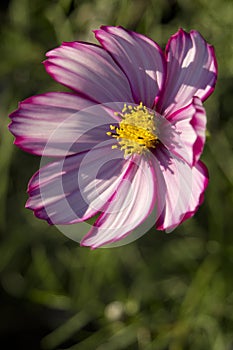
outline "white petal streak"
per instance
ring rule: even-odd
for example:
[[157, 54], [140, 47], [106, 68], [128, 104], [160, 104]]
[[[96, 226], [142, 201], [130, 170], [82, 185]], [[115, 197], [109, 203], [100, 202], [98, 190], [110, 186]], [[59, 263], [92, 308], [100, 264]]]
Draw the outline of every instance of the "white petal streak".
[[127, 170], [128, 164], [121, 156], [122, 151], [112, 150], [110, 145], [99, 149], [94, 149], [90, 151], [68, 157], [63, 160], [51, 163], [41, 168], [33, 177], [30, 182], [28, 187], [29, 199], [26, 206], [34, 211], [36, 216], [47, 221], [51, 224], [70, 224], [84, 221], [97, 213], [103, 208], [118, 186]]
[[141, 157], [135, 164], [132, 160], [131, 166], [117, 190], [114, 194], [112, 200], [106, 208], [104, 213], [100, 215], [100, 216], [89, 233], [82, 240], [81, 244], [85, 246], [91, 246], [93, 249], [121, 239], [125, 237], [148, 217], [153, 209], [155, 200], [154, 171], [147, 159]]
[[69, 43], [63, 43], [59, 48], [49, 51], [46, 56], [49, 58], [45, 61], [45, 66], [47, 71], [55, 80], [77, 92], [85, 96], [87, 96], [98, 103], [126, 101], [133, 102], [129, 85], [127, 79], [122, 71], [116, 64], [108, 53], [100, 47], [94, 45], [78, 42], [73, 42]]
[[213, 47], [209, 45], [197, 31], [193, 31], [187, 33], [181, 29], [171, 37], [166, 48], [167, 66], [167, 79], [164, 91], [158, 104], [158, 111], [162, 114], [166, 116], [191, 103], [193, 96], [197, 96], [203, 101], [212, 93], [216, 82], [217, 74], [217, 66], [216, 59]]
[[111, 109], [100, 104], [96, 104], [85, 98], [73, 94], [54, 92], [35, 96], [20, 103], [19, 108], [10, 115], [12, 122], [9, 128], [16, 138], [15, 144], [24, 150], [31, 153], [39, 155], [62, 157], [87, 150], [109, 138], [106, 134], [109, 129], [109, 124], [116, 122], [116, 117]]
[[183, 221], [193, 216], [196, 212], [199, 207], [202, 203], [204, 199], [204, 192], [206, 189], [208, 185], [209, 179], [208, 171], [204, 163], [200, 161], [198, 161], [196, 165], [192, 168], [192, 180], [193, 178], [192, 185], [192, 189], [191, 196], [189, 204], [188, 209], [183, 219]]
[[163, 230], [172, 230], [181, 223], [185, 215], [189, 209], [189, 205], [192, 195], [192, 186], [193, 179], [192, 168], [185, 162], [175, 156], [162, 146], [156, 149], [154, 158], [153, 159], [156, 176], [156, 186], [157, 200], [156, 204], [158, 216], [158, 219], [156, 223], [156, 228]]
[[160, 128], [159, 138], [162, 143], [173, 153], [177, 156], [184, 160], [192, 167], [197, 161], [202, 153], [205, 141], [206, 119], [206, 115], [204, 107], [202, 105], [201, 101], [198, 97], [194, 97], [192, 103], [185, 107], [178, 110], [172, 114], [167, 118], [160, 118]]
[[166, 72], [166, 64], [164, 54], [158, 45], [152, 40], [143, 35], [125, 29], [121, 27], [102, 26], [100, 30], [95, 30], [96, 37], [102, 45], [111, 55], [124, 72], [128, 78], [134, 98], [135, 103], [143, 102], [143, 104], [151, 108], [152, 108], [162, 89], [164, 83]]

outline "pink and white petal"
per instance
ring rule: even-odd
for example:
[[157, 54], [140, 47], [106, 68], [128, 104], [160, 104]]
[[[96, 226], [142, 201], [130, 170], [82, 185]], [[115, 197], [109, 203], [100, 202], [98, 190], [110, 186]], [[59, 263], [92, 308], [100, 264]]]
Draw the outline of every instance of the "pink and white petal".
[[58, 156], [62, 157], [87, 150], [107, 139], [106, 133], [109, 129], [109, 124], [116, 122], [116, 116], [114, 116], [114, 112], [85, 98], [73, 94], [67, 93], [52, 92], [31, 97], [20, 103], [19, 108], [10, 115], [12, 121], [9, 128], [13, 135], [16, 137], [15, 144], [19, 147], [28, 152], [39, 155], [50, 156]]
[[157, 206], [158, 218], [156, 222], [156, 228], [160, 230], [165, 230], [170, 231], [174, 229], [182, 222], [195, 213], [202, 201], [203, 193], [207, 185], [208, 181], [206, 172], [199, 161], [194, 167], [189, 167], [189, 165], [181, 160], [175, 157], [167, 150], [163, 147], [158, 147], [155, 152], [157, 160], [153, 159], [156, 176], [157, 194]]
[[182, 220], [182, 222], [189, 218], [190, 218], [195, 214], [199, 207], [203, 202], [204, 198], [204, 193], [208, 185], [209, 180], [209, 176], [208, 171], [204, 163], [199, 160], [195, 166], [192, 169], [193, 176], [192, 189], [190, 201], [188, 209], [184, 216]]
[[134, 98], [135, 103], [139, 104], [141, 102], [148, 107], [152, 108], [155, 102], [160, 94], [163, 87], [166, 76], [166, 64], [164, 55], [160, 47], [152, 40], [143, 35], [125, 29], [121, 27], [102, 26], [100, 30], [96, 30], [95, 33], [96, 37], [104, 48], [109, 52], [128, 78]]
[[208, 44], [200, 34], [200, 33], [194, 30], [188, 33], [181, 29], [176, 34], [171, 37], [166, 47], [167, 69], [167, 79], [163, 93], [157, 107], [158, 108], [158, 112], [166, 116], [191, 103], [193, 96], [198, 96], [203, 102], [213, 91], [217, 77], [217, 63], [213, 47]]
[[194, 97], [192, 103], [183, 108], [182, 108], [171, 114], [167, 118], [159, 118], [160, 123], [159, 130], [159, 139], [166, 147], [171, 152], [185, 161], [192, 167], [198, 160], [203, 150], [204, 145], [205, 141], [206, 119], [206, 113], [201, 101], [198, 97]]
[[90, 44], [78, 42], [65, 42], [59, 47], [50, 51], [46, 54], [47, 59], [44, 63], [47, 71], [56, 81], [89, 98], [98, 103], [111, 102], [133, 102], [131, 91], [127, 78], [108, 53], [104, 49], [93, 44]]
[[71, 224], [84, 221], [96, 214], [103, 208], [121, 182], [128, 167], [128, 163], [122, 158], [122, 152], [116, 150], [112, 150], [109, 145], [100, 149], [94, 149], [89, 152], [83, 152], [49, 164], [41, 168], [32, 178], [28, 187], [29, 198], [25, 206], [34, 211], [35, 215], [40, 218], [46, 220], [51, 224]]
[[84, 246], [89, 246], [93, 249], [122, 239], [128, 235], [145, 220], [146, 220], [154, 208], [155, 198], [154, 171], [147, 159], [142, 157], [136, 162], [131, 161], [130, 166], [125, 174], [124, 179], [120, 184], [113, 196], [111, 200], [105, 208], [103, 213], [99, 217], [88, 234], [86, 234], [80, 244]]
[[197, 97], [194, 97], [193, 103], [195, 104], [196, 108], [196, 112], [193, 117], [191, 121], [191, 125], [192, 125], [197, 135], [197, 137], [193, 146], [193, 164], [195, 164], [199, 159], [203, 151], [204, 146], [206, 138], [206, 124], [207, 122], [205, 109], [200, 101]]

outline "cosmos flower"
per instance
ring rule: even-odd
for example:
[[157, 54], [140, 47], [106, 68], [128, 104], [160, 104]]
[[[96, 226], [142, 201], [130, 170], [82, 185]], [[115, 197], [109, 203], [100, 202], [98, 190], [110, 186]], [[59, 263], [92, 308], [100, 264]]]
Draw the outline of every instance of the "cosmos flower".
[[217, 73], [217, 65], [213, 47], [209, 45], [197, 31], [193, 30], [189, 33], [181, 29], [169, 39], [164, 53], [157, 43], [145, 36], [121, 27], [102, 26], [99, 30], [93, 31], [100, 45], [81, 42], [65, 42], [59, 47], [48, 52], [44, 64], [47, 71], [56, 81], [71, 89], [73, 93], [63, 92], [52, 92], [31, 97], [20, 103], [19, 108], [10, 115], [12, 121], [9, 128], [15, 137], [15, 144], [23, 150], [40, 156], [53, 158], [31, 178], [28, 188], [29, 198], [25, 206], [32, 210], [37, 217], [55, 225], [77, 224], [98, 215], [90, 230], [82, 239], [81, 245], [95, 248], [123, 239], [149, 219], [157, 230], [171, 230], [185, 220], [193, 216], [203, 200], [203, 195], [208, 183], [208, 173], [206, 167], [199, 159], [202, 153], [205, 141], [206, 115], [202, 103], [214, 90]]

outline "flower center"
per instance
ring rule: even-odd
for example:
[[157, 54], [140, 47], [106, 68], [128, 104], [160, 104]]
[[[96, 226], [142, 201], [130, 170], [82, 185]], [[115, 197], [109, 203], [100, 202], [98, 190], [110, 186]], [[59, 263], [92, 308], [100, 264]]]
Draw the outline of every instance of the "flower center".
[[[122, 113], [116, 113], [116, 115], [119, 115], [122, 119], [118, 126], [109, 125], [111, 131], [107, 132], [107, 135], [117, 139], [121, 150], [124, 150], [125, 157], [134, 154], [134, 153], [141, 154], [146, 151], [150, 148], [155, 148], [158, 141], [158, 138], [155, 133], [156, 127], [154, 121], [154, 113], [150, 112], [141, 102], [138, 106], [133, 107], [125, 104], [123, 110], [122, 108]], [[118, 145], [113, 145], [112, 148], [118, 148]]]

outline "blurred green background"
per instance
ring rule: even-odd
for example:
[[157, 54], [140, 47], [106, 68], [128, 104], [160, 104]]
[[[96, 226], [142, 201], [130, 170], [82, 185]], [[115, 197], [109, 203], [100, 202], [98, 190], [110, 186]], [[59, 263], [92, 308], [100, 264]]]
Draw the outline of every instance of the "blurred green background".
[[[233, 129], [233, 2], [229, 0], [146, 0], [142, 1], [112, 0], [63, 0], [57, 1], [35, 0], [6, 0], [0, 2], [0, 198], [0, 345], [1, 349], [46, 350], [60, 349], [73, 350], [116, 350], [121, 349], [144, 350], [233, 350], [233, 153], [232, 149]], [[148, 35], [164, 47], [169, 37], [181, 27], [187, 30], [196, 29], [215, 47], [219, 65], [219, 78], [215, 92], [205, 104], [208, 115], [208, 129], [210, 133], [202, 158], [209, 168], [210, 180], [204, 203], [194, 218], [187, 221], [172, 233], [150, 232], [134, 243], [119, 248], [91, 251], [66, 238], [58, 230], [35, 218], [32, 212], [25, 209], [27, 182], [39, 165], [40, 159], [22, 152], [13, 146], [13, 138], [7, 129], [9, 112], [15, 109], [19, 101], [34, 94], [62, 89], [46, 74], [42, 65], [46, 51], [57, 46], [63, 41], [81, 40], [94, 41], [92, 30], [102, 25], [121, 25]]]

